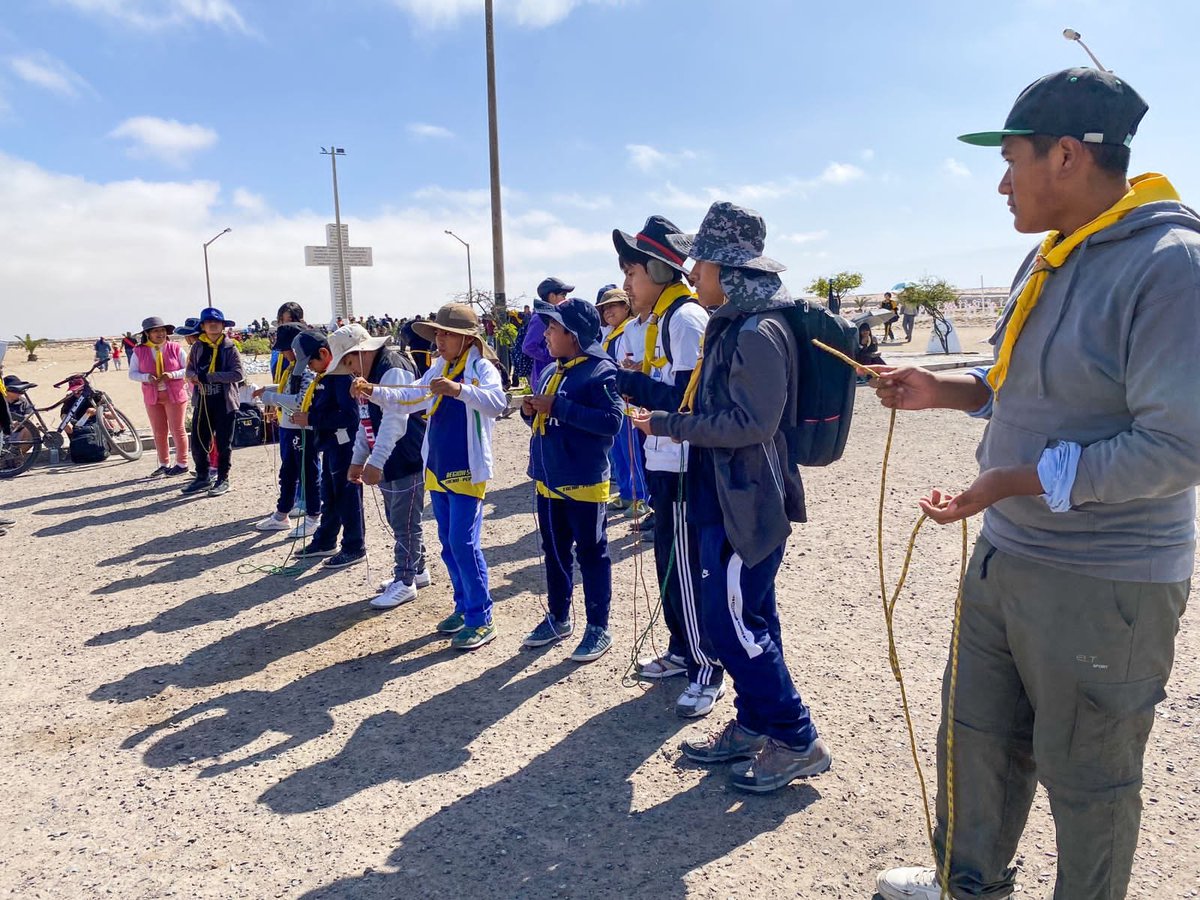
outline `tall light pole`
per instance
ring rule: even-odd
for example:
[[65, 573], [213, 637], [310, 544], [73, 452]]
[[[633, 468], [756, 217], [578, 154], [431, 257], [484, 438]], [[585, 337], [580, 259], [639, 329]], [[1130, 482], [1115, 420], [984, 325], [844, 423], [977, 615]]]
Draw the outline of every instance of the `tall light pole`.
[[454, 238], [462, 244], [466, 249], [468, 276], [468, 303], [473, 304], [474, 300], [471, 263], [470, 244], [450, 230], [447, 229], [443, 232]]
[[346, 154], [344, 149], [335, 147], [331, 144], [329, 149], [321, 148], [322, 155], [329, 155], [331, 159], [333, 192], [335, 211], [335, 237], [338, 260], [339, 280], [344, 312], [348, 317], [350, 302], [347, 291], [343, 247], [343, 241], [341, 233], [340, 210], [336, 165], [337, 156]]
[[[493, 0], [485, 0], [485, 25], [490, 174], [492, 227], [494, 293], [494, 315], [498, 326], [507, 322], [503, 245], [497, 115], [494, 40]], [[500, 352], [502, 363], [508, 365], [508, 348], [501, 345]]]
[[208, 241], [203, 243], [203, 248], [205, 268], [207, 298], [209, 307], [212, 307], [211, 287], [207, 252], [208, 246], [225, 234], [231, 231], [231, 227], [227, 227]]
[[1111, 71], [1105, 68], [1082, 40], [1080, 33], [1070, 28], [1066, 28], [1063, 32], [1064, 38], [1070, 41], [1078, 42], [1101, 72]]

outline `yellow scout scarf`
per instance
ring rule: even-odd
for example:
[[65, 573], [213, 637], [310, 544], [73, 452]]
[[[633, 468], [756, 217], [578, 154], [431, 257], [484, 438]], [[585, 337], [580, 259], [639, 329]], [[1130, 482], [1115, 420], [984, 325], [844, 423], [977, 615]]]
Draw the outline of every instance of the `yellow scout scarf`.
[[700, 354], [686, 386], [682, 401], [679, 407], [678, 411], [682, 413], [690, 413], [694, 411], [694, 403], [697, 392], [704, 360], [703, 343], [702, 335], [700, 346]]
[[153, 350], [155, 355], [155, 359], [156, 375], [160, 377], [164, 374], [164, 363], [162, 350], [163, 348], [161, 344], [151, 344]]
[[288, 361], [282, 355], [276, 365], [276, 384], [278, 393], [285, 393], [287, 383], [293, 371], [295, 365], [294, 361], [288, 364], [285, 369], [283, 363]]
[[[457, 361], [449, 369], [444, 375], [447, 379], [453, 381], [457, 379], [461, 380], [461, 376], [465, 370], [467, 359], [471, 348], [469, 343], [463, 350]], [[426, 416], [427, 419], [431, 418], [438, 409], [443, 398], [443, 395], [437, 395], [434, 400]]]
[[202, 334], [199, 339], [202, 343], [206, 344], [212, 348], [212, 353], [208, 371], [210, 374], [215, 372], [218, 354], [218, 350], [224, 339], [224, 333], [215, 341], [206, 334]]
[[[559, 361], [547, 385], [546, 391], [547, 395], [555, 395], [568, 370], [587, 359], [586, 355], [572, 359], [565, 363]], [[544, 435], [546, 431], [546, 425], [549, 417], [547, 413], [540, 412], [535, 415], [532, 425], [533, 433]]]
[[318, 373], [310, 384], [303, 395], [300, 407], [301, 412], [308, 412], [314, 399], [315, 391], [319, 383], [323, 378], [326, 373]]
[[1119, 221], [1132, 210], [1144, 204], [1166, 200], [1180, 200], [1179, 195], [1164, 175], [1149, 173], [1130, 180], [1131, 188], [1116, 204], [1065, 238], [1057, 231], [1050, 232], [1041, 244], [1031, 272], [1022, 289], [1007, 327], [997, 359], [988, 374], [988, 381], [993, 390], [998, 392], [1006, 378], [1014, 346], [1040, 296], [1049, 271], [1059, 268], [1066, 262], [1072, 252], [1088, 238]]
[[659, 332], [659, 322], [673, 302], [681, 297], [690, 296], [690, 292], [684, 284], [677, 282], [666, 287], [655, 304], [653, 311], [648, 320], [648, 326], [645, 333], [645, 349], [642, 365], [643, 374], [649, 374], [652, 368], [660, 368], [667, 364], [667, 358], [654, 356]]
[[624, 331], [627, 325], [634, 317], [629, 316], [616, 326], [612, 330], [604, 339], [602, 345], [605, 352], [608, 352], [611, 345]]

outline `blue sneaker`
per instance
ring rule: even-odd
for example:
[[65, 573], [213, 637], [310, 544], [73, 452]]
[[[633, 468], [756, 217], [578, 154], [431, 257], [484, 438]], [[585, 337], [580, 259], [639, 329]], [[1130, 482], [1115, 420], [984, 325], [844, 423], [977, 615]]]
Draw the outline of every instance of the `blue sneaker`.
[[535, 629], [527, 635], [522, 644], [526, 648], [535, 648], [558, 642], [571, 635], [573, 631], [573, 625], [570, 621], [558, 622], [551, 615], [547, 615]]
[[610, 634], [605, 628], [594, 625], [588, 625], [581, 641], [569, 658], [573, 661], [580, 662], [589, 662], [597, 659], [610, 649], [612, 645], [612, 639]]

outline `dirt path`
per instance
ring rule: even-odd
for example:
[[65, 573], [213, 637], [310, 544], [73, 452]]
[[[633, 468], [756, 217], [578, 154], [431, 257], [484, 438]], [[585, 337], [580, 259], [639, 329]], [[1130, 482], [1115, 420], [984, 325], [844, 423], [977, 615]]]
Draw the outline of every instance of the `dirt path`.
[[[370, 564], [330, 575], [309, 566], [298, 578], [239, 572], [239, 566], [280, 564], [287, 553], [282, 538], [249, 530], [273, 503], [273, 455], [262, 447], [235, 452], [234, 490], [223, 498], [184, 501], [171, 486], [142, 480], [154, 461], [42, 470], [0, 485], [0, 511], [20, 521], [0, 543], [5, 615], [0, 621], [0, 830], [0, 894], [17, 897], [588, 897], [870, 897], [876, 868], [929, 856], [895, 688], [887, 668], [873, 557], [874, 504], [886, 417], [864, 392], [848, 457], [830, 469], [806, 472], [811, 517], [790, 542], [779, 582], [784, 634], [791, 669], [836, 757], [832, 772], [767, 798], [747, 798], [728, 789], [724, 775], [681, 762], [678, 740], [732, 715], [728, 696], [707, 724], [684, 723], [672, 714], [678, 684], [649, 689], [621, 686], [635, 631], [646, 622], [645, 601], [634, 597], [636, 542], [622, 519], [609, 529], [615, 558], [614, 651], [586, 668], [565, 661], [565, 648], [520, 653], [520, 637], [540, 616], [540, 567], [523, 470], [526, 436], [519, 420], [498, 425], [499, 475], [486, 507], [485, 540], [502, 636], [477, 654], [451, 654], [431, 627], [450, 608], [444, 568], [416, 602], [382, 615], [367, 610], [368, 585], [384, 575], [388, 549], [373, 501], [367, 500]], [[1146, 765], [1145, 812], [1132, 895], [1153, 898], [1200, 896], [1197, 751], [1200, 722], [1200, 643], [1192, 616], [1185, 620], [1169, 700], [1161, 706]], [[957, 532], [933, 529], [923, 538], [899, 613], [902, 652], [924, 758], [930, 761], [958, 559]], [[980, 425], [964, 416], [903, 417], [897, 437], [887, 531], [891, 563], [897, 567], [918, 494], [932, 486], [962, 488], [970, 477]], [[1054, 877], [1054, 839], [1042, 795], [1019, 853], [1025, 895], [1045, 896]]]

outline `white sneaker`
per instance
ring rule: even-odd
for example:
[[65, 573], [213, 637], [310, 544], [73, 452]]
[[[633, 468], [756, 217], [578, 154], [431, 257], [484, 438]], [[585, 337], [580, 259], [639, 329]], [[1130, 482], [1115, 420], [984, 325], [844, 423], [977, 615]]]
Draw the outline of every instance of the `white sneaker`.
[[319, 526], [320, 520], [319, 516], [303, 516], [297, 523], [287, 537], [290, 539], [305, 539], [311, 537]]
[[305, 516], [305, 508], [299, 505], [295, 505], [289, 514], [289, 518], [295, 519], [304, 518]]
[[414, 583], [415, 587], [420, 588], [428, 587], [431, 583], [431, 577], [427, 567], [414, 575]]
[[370, 606], [375, 609], [390, 609], [413, 600], [417, 597], [417, 588], [413, 585], [405, 585], [403, 582], [396, 580], [388, 588], [370, 602]]
[[723, 680], [719, 684], [706, 686], [691, 682], [678, 699], [676, 705], [676, 712], [678, 716], [688, 718], [702, 717], [710, 713], [716, 703], [725, 693], [725, 685]]
[[289, 526], [288, 518], [284, 515], [277, 512], [270, 516], [259, 521], [253, 526], [255, 530], [262, 531], [272, 531], [287, 530]]
[[891, 869], [881, 872], [877, 877], [877, 891], [884, 900], [941, 900], [942, 893], [938, 881], [938, 871], [931, 867], [904, 867]]

